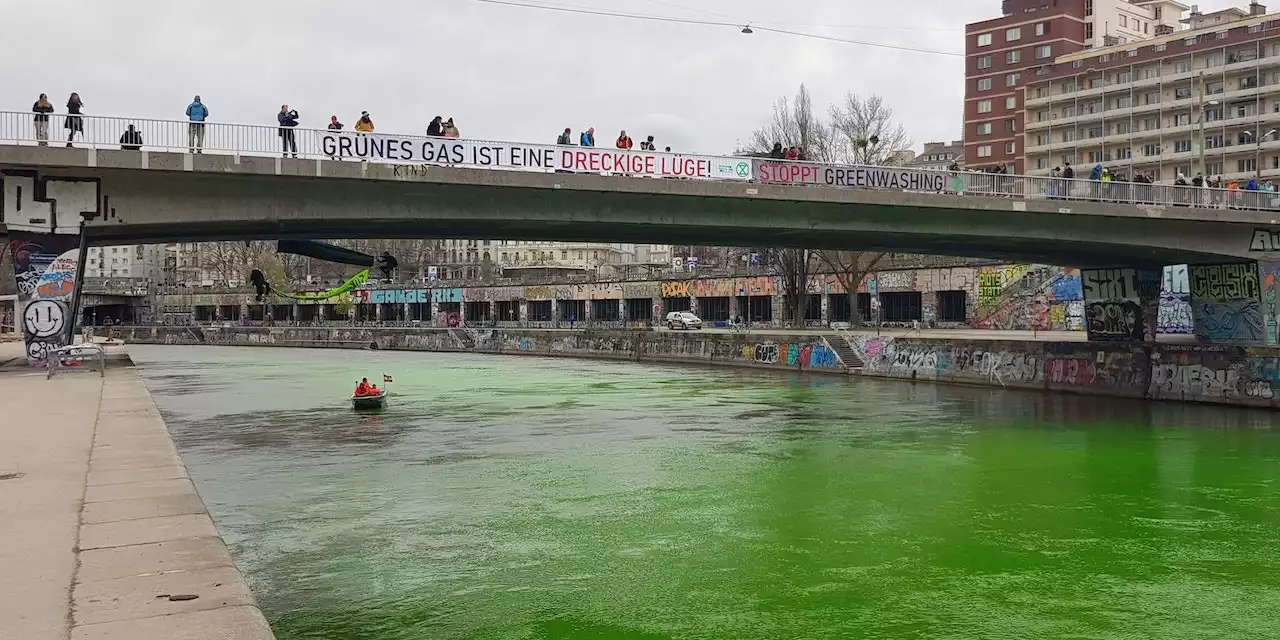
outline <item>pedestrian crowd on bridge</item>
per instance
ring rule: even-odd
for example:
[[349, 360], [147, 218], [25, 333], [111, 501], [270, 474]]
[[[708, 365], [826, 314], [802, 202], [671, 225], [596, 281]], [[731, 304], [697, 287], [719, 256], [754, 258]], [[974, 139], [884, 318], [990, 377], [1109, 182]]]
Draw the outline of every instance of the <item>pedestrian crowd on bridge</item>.
[[[188, 122], [188, 139], [189, 153], [202, 155], [205, 138], [205, 126], [211, 112], [199, 94], [195, 96], [184, 112]], [[285, 103], [277, 114], [282, 156], [297, 156], [297, 147], [294, 129], [300, 125], [300, 114]], [[79, 95], [72, 92], [66, 105], [67, 112], [64, 127], [68, 132], [66, 146], [73, 147], [77, 136], [84, 137], [83, 110], [84, 104]], [[46, 94], [41, 93], [32, 108], [36, 139], [39, 146], [48, 146], [50, 114], [56, 113]], [[427, 137], [460, 138], [460, 132], [452, 117], [445, 119], [441, 116], [436, 116], [427, 127]], [[135, 124], [128, 124], [120, 139], [121, 148], [127, 150], [140, 150], [143, 144], [142, 132], [138, 130]], [[368, 111], [363, 111], [353, 127], [357, 134], [375, 132], [375, 126]], [[331, 115], [327, 130], [341, 130], [345, 128], [337, 115]]]

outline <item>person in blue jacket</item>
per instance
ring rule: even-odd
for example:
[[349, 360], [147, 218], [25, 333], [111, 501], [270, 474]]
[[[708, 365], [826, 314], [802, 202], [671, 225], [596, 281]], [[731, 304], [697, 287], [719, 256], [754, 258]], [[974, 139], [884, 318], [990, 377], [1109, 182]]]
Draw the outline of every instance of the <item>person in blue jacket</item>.
[[580, 146], [587, 147], [595, 147], [594, 132], [594, 127], [590, 127], [580, 135]]
[[202, 153], [204, 135], [205, 121], [209, 114], [207, 107], [203, 104], [199, 95], [195, 95], [193, 101], [186, 109], [186, 114], [189, 119], [189, 152], [193, 154]]

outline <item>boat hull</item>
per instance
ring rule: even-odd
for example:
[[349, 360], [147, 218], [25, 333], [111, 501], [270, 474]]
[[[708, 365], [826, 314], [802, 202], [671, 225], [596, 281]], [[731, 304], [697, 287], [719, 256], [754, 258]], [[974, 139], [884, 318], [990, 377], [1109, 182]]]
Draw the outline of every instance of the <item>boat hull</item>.
[[354, 409], [380, 409], [384, 407], [388, 393], [384, 392], [378, 395], [358, 396], [352, 396], [351, 401]]

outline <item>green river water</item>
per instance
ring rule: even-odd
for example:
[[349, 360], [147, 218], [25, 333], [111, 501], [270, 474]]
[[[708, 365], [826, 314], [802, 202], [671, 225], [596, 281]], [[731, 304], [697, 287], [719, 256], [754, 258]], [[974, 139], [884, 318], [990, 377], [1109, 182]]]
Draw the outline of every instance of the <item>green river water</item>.
[[[132, 346], [131, 351], [212, 514], [279, 639], [512, 639], [1129, 638], [1280, 638], [1280, 433], [1266, 412], [906, 383], [577, 360], [442, 354], [236, 348]], [[394, 375], [391, 404], [379, 415], [353, 414], [346, 399], [360, 375], [377, 381], [383, 372]]]

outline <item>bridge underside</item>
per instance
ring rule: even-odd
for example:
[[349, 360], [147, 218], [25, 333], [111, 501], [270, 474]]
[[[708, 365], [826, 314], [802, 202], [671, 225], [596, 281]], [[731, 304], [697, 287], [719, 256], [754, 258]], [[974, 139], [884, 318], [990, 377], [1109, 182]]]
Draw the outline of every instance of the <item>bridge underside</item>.
[[[1026, 202], [964, 196], [863, 191], [830, 193], [814, 188], [634, 179], [573, 174], [533, 174], [434, 168], [421, 180], [250, 174], [225, 172], [123, 169], [100, 167], [42, 167], [30, 170], [45, 184], [58, 180], [92, 180], [99, 197], [84, 231], [97, 245], [182, 241], [293, 238], [452, 238], [630, 242], [637, 243], [792, 247], [909, 252], [1089, 267], [1215, 264], [1247, 258], [1256, 224], [1224, 222], [1213, 211], [1194, 219], [1186, 216], [1190, 209], [1099, 214], [1116, 206], [1086, 203]], [[75, 214], [58, 210], [59, 228]], [[338, 163], [347, 173], [356, 171], [355, 163]], [[372, 166], [359, 169], [373, 175], [384, 169]], [[323, 168], [309, 161], [300, 166]]]

